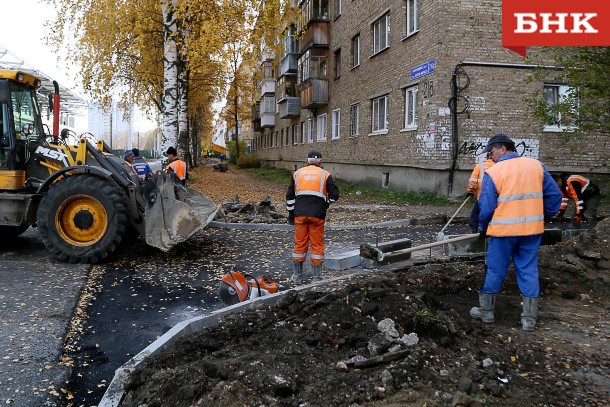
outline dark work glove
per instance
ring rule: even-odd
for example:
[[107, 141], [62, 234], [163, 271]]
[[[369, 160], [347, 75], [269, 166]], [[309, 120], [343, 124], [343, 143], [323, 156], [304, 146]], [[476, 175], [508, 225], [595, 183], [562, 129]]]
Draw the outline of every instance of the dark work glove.
[[472, 197], [474, 194], [474, 192], [468, 192], [467, 195], [467, 197]]
[[483, 240], [487, 238], [488, 236], [486, 234], [486, 230], [483, 230], [479, 232], [478, 240], [479, 238], [479, 240]]
[[289, 211], [288, 219], [288, 223], [291, 225], [294, 225], [294, 211]]
[[558, 219], [559, 218], [563, 218], [563, 217], [565, 213], [565, 209], [560, 209], [557, 214]]
[[573, 224], [578, 225], [580, 225], [581, 224], [583, 220], [583, 216], [580, 214], [575, 214], [573, 218]]

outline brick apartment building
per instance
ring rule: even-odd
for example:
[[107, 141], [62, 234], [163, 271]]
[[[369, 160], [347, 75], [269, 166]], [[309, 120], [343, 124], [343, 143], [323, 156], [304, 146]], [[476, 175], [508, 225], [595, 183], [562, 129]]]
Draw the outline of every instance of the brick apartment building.
[[[316, 149], [322, 152], [324, 165], [338, 179], [404, 191], [428, 190], [441, 195], [463, 195], [472, 167], [483, 158], [482, 151], [489, 137], [497, 133], [507, 133], [514, 139], [521, 154], [541, 160], [552, 171], [570, 171], [588, 174], [608, 174], [610, 143], [603, 135], [576, 135], [559, 126], [550, 126], [532, 119], [525, 99], [543, 91], [551, 103], [566, 90], [566, 86], [553, 80], [557, 67], [544, 67], [544, 81], [534, 76], [534, 65], [501, 46], [501, 2], [481, 0], [304, 0], [297, 5], [304, 11], [306, 29], [301, 36], [296, 37], [297, 28], [287, 32], [286, 53], [280, 56], [278, 69], [269, 58], [261, 63], [264, 78], [259, 83], [259, 101], [253, 108], [252, 149], [268, 166], [292, 169], [302, 166], [308, 150]], [[528, 55], [535, 55], [535, 49], [528, 49]]]

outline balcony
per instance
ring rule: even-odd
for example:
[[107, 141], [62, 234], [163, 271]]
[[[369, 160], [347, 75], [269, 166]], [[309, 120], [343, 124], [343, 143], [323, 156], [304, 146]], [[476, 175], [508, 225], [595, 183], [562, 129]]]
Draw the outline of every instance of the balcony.
[[286, 118], [290, 118], [299, 117], [300, 113], [301, 99], [298, 97], [284, 97], [278, 101], [279, 117], [283, 119]]
[[328, 47], [330, 35], [329, 36], [330, 28], [328, 21], [314, 21], [308, 24], [307, 28], [299, 42], [300, 45], [299, 52], [302, 53], [309, 48], [314, 47]]
[[270, 113], [266, 112], [268, 113], [261, 113], [260, 123], [260, 127], [263, 128], [271, 128], [275, 126], [275, 115], [274, 113]]
[[289, 53], [281, 60], [280, 65], [280, 76], [290, 74], [296, 74], [297, 70], [298, 54], [294, 53]]
[[275, 93], [275, 80], [272, 78], [264, 78], [260, 81], [259, 82], [258, 87], [260, 90], [260, 95], [261, 97], [266, 94], [271, 94]]
[[260, 103], [258, 102], [252, 106], [252, 127], [254, 132], [258, 132], [262, 131], [261, 123], [260, 110]]
[[328, 79], [319, 79], [311, 78], [305, 82], [304, 82], [299, 85], [299, 91], [301, 103], [301, 107], [304, 109], [315, 108], [329, 104], [328, 103]]

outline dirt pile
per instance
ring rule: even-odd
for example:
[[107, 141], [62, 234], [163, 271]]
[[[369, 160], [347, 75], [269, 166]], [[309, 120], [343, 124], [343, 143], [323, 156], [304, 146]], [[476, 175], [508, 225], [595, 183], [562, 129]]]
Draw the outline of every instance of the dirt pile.
[[[607, 318], [610, 302], [607, 295], [599, 295], [608, 290], [608, 249], [610, 221], [604, 221], [594, 230], [541, 252], [541, 276], [543, 291], [537, 329], [534, 333], [522, 332], [518, 323], [521, 309], [518, 291], [512, 272], [497, 300], [495, 324], [487, 325], [470, 319], [468, 312], [477, 300], [476, 290], [483, 278], [482, 263], [465, 261], [439, 264], [422, 264], [398, 270], [358, 275], [342, 283], [327, 283], [302, 292], [289, 291], [274, 306], [255, 309], [225, 318], [218, 326], [188, 336], [136, 369], [130, 377], [123, 406], [312, 406], [497, 405], [508, 406], [539, 405], [607, 405], [610, 401], [609, 359], [607, 349], [610, 328]], [[567, 287], [572, 287], [575, 295], [566, 295]]]
[[551, 279], [550, 284], [560, 287], [565, 298], [573, 298], [577, 290], [594, 290], [601, 293], [609, 293], [610, 281], [610, 230], [610, 217], [600, 222], [597, 227], [559, 244], [551, 246], [542, 247], [539, 254], [540, 277], [544, 279]]
[[230, 223], [260, 223], [267, 224], [288, 223], [287, 215], [287, 210], [280, 211], [272, 204], [270, 195], [265, 196], [257, 205], [252, 202], [241, 203], [238, 194], [235, 194], [232, 199], [225, 200], [222, 204], [214, 220]]

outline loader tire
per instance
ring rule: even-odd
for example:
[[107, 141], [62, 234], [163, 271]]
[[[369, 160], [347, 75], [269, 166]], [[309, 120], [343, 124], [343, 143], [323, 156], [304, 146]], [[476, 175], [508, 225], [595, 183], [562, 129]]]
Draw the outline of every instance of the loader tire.
[[123, 240], [129, 223], [127, 198], [124, 192], [111, 180], [88, 174], [78, 174], [65, 177], [54, 184], [41, 200], [37, 215], [37, 221], [40, 237], [47, 248], [57, 260], [72, 263], [96, 263], [104, 260], [114, 253]]

